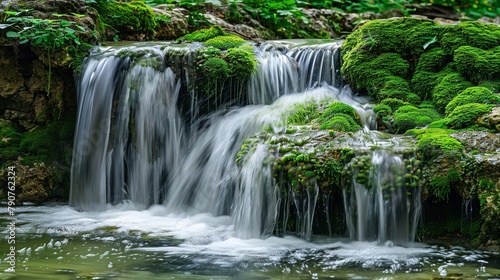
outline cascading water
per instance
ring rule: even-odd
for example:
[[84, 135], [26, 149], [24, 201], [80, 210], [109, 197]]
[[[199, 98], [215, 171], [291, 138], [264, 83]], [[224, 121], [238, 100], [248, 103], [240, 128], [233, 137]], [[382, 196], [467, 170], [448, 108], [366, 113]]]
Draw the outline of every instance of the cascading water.
[[[366, 128], [357, 134], [361, 138], [381, 138], [367, 129], [373, 121], [369, 110], [344, 91], [340, 90], [338, 42], [333, 43], [302, 47], [267, 45], [255, 48], [259, 64], [258, 72], [248, 81], [247, 101], [232, 109], [223, 108], [207, 115], [199, 114], [197, 104], [204, 101], [188, 86], [194, 82], [187, 69], [179, 73], [179, 65], [189, 68], [197, 48], [188, 50], [182, 55], [166, 46], [111, 49], [88, 58], [78, 85], [79, 109], [72, 168], [72, 185], [69, 204], [80, 210], [102, 210], [108, 205], [128, 201], [143, 209], [155, 204], [163, 204], [168, 213], [191, 215], [206, 213], [216, 216], [231, 216], [238, 238], [258, 238], [269, 235], [287, 233], [286, 224], [292, 211], [296, 214], [296, 233], [308, 240], [312, 238], [314, 218], [320, 191], [315, 180], [311, 180], [305, 193], [290, 191], [283, 193], [273, 175], [271, 164], [275, 155], [265, 143], [260, 144], [237, 163], [238, 154], [245, 139], [266, 128], [278, 136], [287, 129], [286, 118], [295, 104], [336, 100], [353, 105]], [[359, 183], [360, 171], [352, 164], [352, 172], [357, 174], [351, 186], [345, 186], [346, 219], [351, 236], [363, 240], [371, 240], [375, 236], [381, 241], [392, 239], [399, 243], [411, 242], [419, 212], [418, 189], [414, 189], [409, 199], [405, 188], [392, 173], [397, 168], [405, 169], [402, 156], [388, 154], [384, 148], [364, 155], [370, 158], [369, 184]], [[375, 223], [379, 226], [369, 227], [367, 223]], [[390, 193], [383, 188], [396, 189]], [[357, 145], [358, 139], [349, 144]], [[368, 232], [377, 228], [377, 233]], [[384, 141], [377, 141], [382, 147]]]

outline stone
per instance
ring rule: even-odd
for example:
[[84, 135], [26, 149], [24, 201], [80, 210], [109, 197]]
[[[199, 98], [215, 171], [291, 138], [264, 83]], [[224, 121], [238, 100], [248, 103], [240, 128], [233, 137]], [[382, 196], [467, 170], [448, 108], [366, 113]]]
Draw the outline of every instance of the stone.
[[498, 132], [500, 132], [500, 106], [497, 106], [492, 109], [489, 113], [479, 117], [476, 121], [479, 125], [492, 129], [494, 129]]

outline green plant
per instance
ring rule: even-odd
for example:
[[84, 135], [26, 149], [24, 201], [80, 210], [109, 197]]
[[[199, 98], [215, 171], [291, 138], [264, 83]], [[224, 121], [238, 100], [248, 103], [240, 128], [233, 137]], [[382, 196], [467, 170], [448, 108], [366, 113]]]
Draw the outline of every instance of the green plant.
[[18, 40], [19, 44], [24, 44], [29, 43], [35, 47], [41, 47], [47, 52], [48, 64], [48, 72], [47, 95], [50, 95], [50, 85], [52, 72], [51, 61], [51, 53], [65, 47], [77, 45], [81, 44], [78, 34], [80, 32], [85, 32], [85, 28], [79, 25], [75, 22], [61, 19], [67, 15], [61, 14], [52, 14], [58, 19], [41, 19], [30, 16], [21, 16], [22, 12], [5, 11], [10, 17], [6, 21], [9, 25], [6, 37]]
[[262, 0], [243, 0], [244, 7], [243, 8], [249, 12], [265, 26], [277, 33], [285, 37], [290, 38], [294, 35], [296, 36], [307, 37], [308, 34], [304, 34], [299, 28], [296, 23], [292, 22], [294, 18], [302, 21], [305, 23], [309, 23], [309, 19], [305, 15], [299, 8], [296, 0], [272, 0], [268, 1]]

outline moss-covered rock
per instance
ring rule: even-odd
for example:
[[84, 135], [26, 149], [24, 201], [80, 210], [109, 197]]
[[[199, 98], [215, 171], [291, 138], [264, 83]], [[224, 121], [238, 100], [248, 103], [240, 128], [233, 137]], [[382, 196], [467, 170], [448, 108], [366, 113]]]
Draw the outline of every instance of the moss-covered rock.
[[320, 129], [327, 130], [325, 129], [344, 132], [352, 132], [357, 131], [361, 129], [361, 127], [358, 123], [359, 118], [355, 110], [350, 106], [341, 102], [331, 102], [328, 106], [318, 119], [320, 125]]
[[451, 72], [442, 78], [441, 80], [432, 91], [432, 100], [436, 108], [440, 113], [444, 113], [447, 105], [452, 99], [462, 91], [474, 85], [472, 83], [464, 79], [459, 73]]
[[350, 116], [351, 118], [358, 119], [357, 113], [356, 112], [354, 108], [344, 103], [340, 102], [333, 102], [328, 105], [328, 106], [324, 112], [323, 112], [319, 118], [319, 122], [324, 122], [331, 118], [332, 117], [337, 114], [344, 114]]
[[355, 31], [348, 37], [343, 45], [344, 58], [349, 61], [351, 53], [361, 51], [383, 53], [391, 52], [400, 54], [404, 57], [421, 54], [426, 50], [423, 47], [429, 40], [439, 34], [439, 25], [432, 21], [409, 18], [400, 18], [391, 20], [375, 20], [367, 22], [360, 28]]
[[344, 114], [337, 114], [320, 125], [320, 129], [327, 130], [325, 129], [344, 132], [352, 132], [360, 130], [361, 128], [351, 116]]
[[394, 122], [393, 126], [396, 133], [403, 133], [410, 129], [418, 127], [422, 127], [428, 125], [433, 122], [441, 118], [441, 115], [432, 108], [419, 108], [410, 105], [406, 105], [399, 108], [394, 112]]
[[490, 80], [500, 81], [500, 47], [496, 47], [488, 50], [477, 48], [466, 45], [458, 48], [454, 52], [454, 60], [456, 63], [458, 72], [469, 80], [476, 84], [477, 84], [481, 81]]
[[470, 103], [456, 107], [448, 116], [449, 121], [448, 122], [449, 127], [456, 128], [456, 129], [463, 128], [470, 126], [475, 123], [478, 117], [485, 114], [489, 113], [494, 106], [489, 104]]
[[469, 87], [460, 93], [449, 102], [446, 107], [445, 113], [450, 114], [455, 108], [459, 106], [464, 105], [471, 103], [490, 104], [500, 104], [500, 95], [492, 93], [488, 88], [482, 87]]
[[228, 63], [231, 76], [239, 80], [246, 81], [257, 69], [257, 64], [253, 50], [253, 47], [249, 46], [243, 46], [241, 47], [228, 49], [226, 54], [224, 58]]
[[246, 42], [245, 40], [237, 36], [233, 35], [226, 35], [224, 36], [218, 36], [209, 40], [205, 41], [205, 45], [210, 47], [214, 47], [223, 50], [225, 50], [238, 47], [242, 45]]
[[439, 27], [440, 31], [438, 37], [439, 44], [446, 54], [453, 54], [455, 50], [463, 46], [469, 46], [485, 50], [496, 47], [500, 44], [500, 27], [493, 24], [487, 24], [474, 21], [468, 21], [455, 25], [446, 25]]
[[317, 102], [305, 102], [307, 103], [296, 104], [292, 106], [291, 111], [287, 117], [286, 122], [287, 125], [302, 125], [311, 123], [314, 120], [320, 117], [321, 112], [319, 110], [319, 106]]
[[[93, 5], [99, 14], [99, 19], [106, 26], [102, 29], [109, 27], [117, 31], [117, 35], [127, 39], [143, 40], [146, 38], [152, 38], [154, 34], [157, 23], [152, 9], [146, 5], [143, 1], [120, 2], [114, 1], [107, 1], [99, 0]], [[106, 36], [108, 34], [102, 34], [109, 40], [111, 36]]]
[[229, 33], [223, 30], [221, 26], [216, 25], [211, 27], [207, 29], [201, 29], [185, 35], [178, 39], [179, 41], [192, 42], [204, 42], [213, 38], [220, 36], [224, 36], [229, 35]]
[[444, 153], [460, 157], [463, 153], [464, 146], [457, 140], [448, 135], [454, 131], [452, 130], [448, 129], [430, 128], [427, 129], [414, 129], [407, 131], [407, 135], [411, 135], [415, 136], [417, 140], [418, 152], [423, 158], [425, 160], [429, 160], [434, 158]]
[[480, 126], [495, 130], [495, 131], [500, 132], [500, 106], [496, 106], [488, 113], [481, 116], [476, 120], [476, 124], [480, 125]]
[[481, 217], [483, 217], [484, 222], [481, 227], [481, 232], [479, 238], [482, 243], [489, 245], [494, 245], [487, 243], [492, 243], [491, 240], [496, 238], [500, 238], [500, 179], [496, 182], [491, 180], [482, 180], [479, 184], [479, 193], [480, 209]]

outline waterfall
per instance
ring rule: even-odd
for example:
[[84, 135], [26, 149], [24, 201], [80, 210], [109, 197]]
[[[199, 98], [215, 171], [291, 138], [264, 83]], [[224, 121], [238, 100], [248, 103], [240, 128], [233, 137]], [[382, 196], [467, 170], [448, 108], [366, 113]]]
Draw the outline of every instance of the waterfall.
[[[312, 240], [314, 223], [319, 206], [328, 209], [330, 194], [322, 193], [315, 179], [309, 180], [306, 190], [298, 192], [280, 184], [280, 180], [276, 180], [272, 166], [278, 152], [267, 145], [265, 140], [257, 144], [245, 155], [239, 154], [248, 138], [265, 129], [275, 136], [283, 135], [287, 127], [286, 118], [296, 103], [341, 101], [354, 107], [365, 129], [345, 145], [354, 146], [371, 141], [377, 146], [387, 147], [385, 138], [369, 130], [374, 127], [373, 115], [367, 101], [345, 94], [349, 89], [340, 89], [341, 82], [339, 70], [339, 42], [315, 45], [282, 42], [273, 44], [267, 43], [254, 47], [258, 64], [258, 71], [246, 81], [236, 81], [247, 85], [246, 97], [236, 100], [228, 100], [214, 111], [200, 110], [206, 100], [196, 91], [194, 69], [196, 54], [204, 46], [197, 44], [181, 49], [169, 45], [149, 46], [137, 46], [103, 49], [87, 59], [77, 83], [78, 93], [78, 114], [72, 163], [70, 205], [80, 210], [103, 210], [110, 204], [130, 202], [141, 210], [161, 203], [168, 213], [186, 215], [209, 213], [215, 216], [229, 215], [233, 222], [236, 236], [240, 238], [262, 238], [273, 234], [282, 235], [289, 233], [288, 222], [293, 219], [295, 227], [294, 233], [308, 240]], [[405, 170], [410, 157], [400, 153], [390, 154], [386, 148], [369, 154], [359, 154], [355, 161], [368, 156], [371, 169], [362, 171], [359, 165], [351, 162], [352, 184], [344, 186], [346, 220], [351, 237], [363, 240], [392, 240], [398, 243], [410, 242], [418, 220], [419, 194], [418, 189], [404, 186], [415, 183], [413, 177], [405, 179], [416, 167], [402, 172], [400, 177], [392, 175], [395, 169]], [[387, 187], [387, 180], [393, 180], [398, 184], [404, 179], [402, 187]], [[330, 235], [332, 227], [328, 211], [326, 224]], [[363, 175], [367, 178], [364, 183], [359, 180]], [[326, 201], [318, 203], [320, 196]]]
[[394, 152], [388, 149], [380, 149], [372, 152], [360, 154], [349, 163], [348, 168], [352, 177], [344, 189], [344, 204], [349, 234], [351, 238], [362, 241], [370, 241], [377, 240], [380, 244], [390, 240], [393, 244], [404, 245], [413, 242], [421, 210], [420, 193], [418, 185], [418, 176], [414, 175], [418, 170], [418, 166], [414, 157], [406, 158], [403, 154]]

